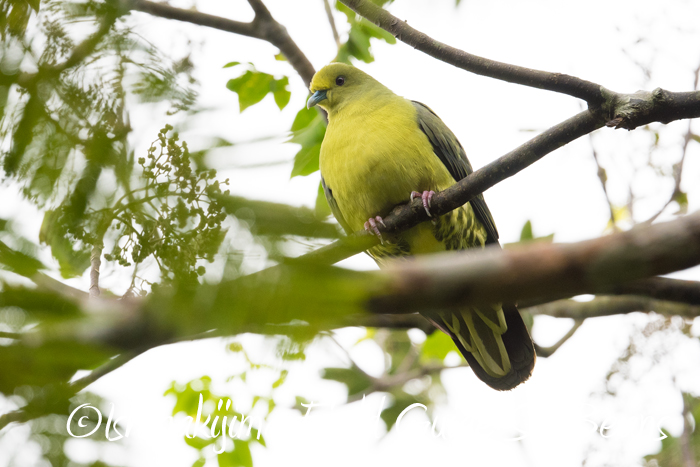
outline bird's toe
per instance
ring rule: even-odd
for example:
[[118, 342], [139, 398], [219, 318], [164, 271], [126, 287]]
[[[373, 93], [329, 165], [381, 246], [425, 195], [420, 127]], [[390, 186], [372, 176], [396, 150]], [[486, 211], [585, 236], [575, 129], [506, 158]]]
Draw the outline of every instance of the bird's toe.
[[413, 191], [410, 196], [411, 202], [415, 198], [421, 198], [423, 206], [429, 218], [434, 216], [430, 213], [430, 209], [432, 206], [432, 199], [435, 194], [431, 189], [430, 191], [425, 191], [421, 192]]
[[383, 245], [383, 238], [377, 224], [381, 224], [385, 229], [387, 227], [380, 216], [377, 216], [373, 218], [369, 218], [367, 222], [366, 221], [364, 225], [364, 229], [371, 234], [376, 235]]

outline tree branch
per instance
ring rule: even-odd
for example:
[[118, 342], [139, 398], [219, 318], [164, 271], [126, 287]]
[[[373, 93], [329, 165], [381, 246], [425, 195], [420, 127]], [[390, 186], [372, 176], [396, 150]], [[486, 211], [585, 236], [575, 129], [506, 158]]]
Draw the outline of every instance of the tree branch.
[[332, 31], [332, 32], [337, 48], [340, 49], [341, 45], [340, 38], [336, 26], [329, 0], [323, 0], [325, 11], [329, 21]]
[[[442, 215], [464, 204], [477, 195], [526, 168], [549, 153], [603, 126], [603, 121], [594, 114], [587, 110], [549, 129], [507, 154], [471, 174], [446, 190], [438, 193], [433, 197], [431, 211], [436, 216]], [[364, 231], [359, 231], [350, 236], [297, 258], [298, 261], [310, 261], [321, 264], [332, 264], [379, 244], [377, 238]], [[396, 207], [389, 215], [383, 218], [386, 227], [379, 226], [381, 233], [397, 234], [429, 219], [420, 200], [417, 199], [410, 203]]]
[[101, 260], [102, 247], [95, 245], [92, 249], [90, 257], [91, 268], [90, 271], [90, 284], [89, 291], [90, 297], [97, 297], [100, 295], [99, 280]]
[[598, 296], [592, 300], [584, 302], [572, 300], [560, 300], [543, 305], [536, 306], [524, 309], [534, 315], [543, 315], [561, 318], [570, 318], [580, 321], [591, 318], [638, 312], [654, 312], [665, 315], [672, 315], [690, 318], [700, 316], [700, 306], [682, 304], [638, 296], [625, 296], [621, 297], [607, 296]]
[[146, 0], [123, 0], [126, 9], [148, 13], [154, 16], [181, 21], [204, 26], [223, 31], [264, 40], [276, 46], [286, 58], [308, 87], [315, 72], [312, 64], [289, 35], [285, 27], [276, 21], [262, 2], [258, 0], [248, 0], [255, 13], [255, 19], [249, 23], [236, 21], [196, 11], [176, 8], [163, 3], [158, 3]]
[[661, 277], [654, 277], [640, 280], [617, 285], [603, 291], [604, 293], [615, 295], [637, 295], [662, 300], [683, 303], [691, 305], [700, 306], [700, 282], [665, 278]]
[[609, 211], [609, 215], [612, 231], [619, 231], [615, 216], [614, 208], [609, 195], [607, 187], [607, 174], [605, 169], [601, 166], [596, 148], [594, 144], [592, 135], [588, 134], [593, 158], [597, 167], [597, 175], [603, 191]]
[[596, 239], [570, 244], [535, 244], [505, 250], [489, 247], [480, 251], [462, 251], [419, 257], [409, 262], [395, 262], [377, 274], [377, 281], [386, 280], [388, 293], [379, 294], [368, 302], [368, 309], [382, 313], [404, 313], [426, 309], [508, 301], [555, 299], [586, 293], [605, 292], [615, 285], [659, 274], [664, 274], [694, 266], [700, 263], [700, 212], [671, 222], [636, 228]]
[[668, 123], [680, 119], [700, 117], [700, 92], [675, 93], [658, 88], [651, 92], [642, 91], [632, 94], [615, 93], [598, 84], [565, 74], [540, 71], [487, 59], [471, 54], [438, 41], [415, 29], [368, 0], [339, 0], [344, 4], [373, 23], [391, 33], [398, 39], [415, 48], [437, 59], [473, 73], [509, 82], [565, 94], [585, 100], [592, 109], [602, 108], [607, 116], [607, 126], [631, 130], [639, 126], [654, 122]]
[[584, 320], [576, 320], [570, 330], [558, 341], [554, 345], [547, 347], [542, 347], [535, 343], [534, 344], [535, 349], [537, 357], [542, 357], [546, 358], [551, 356], [555, 352], [566, 342], [571, 338], [580, 327], [583, 323]]
[[[142, 349], [129, 352], [116, 356], [94, 370], [89, 374], [67, 385], [64, 383], [60, 386], [56, 388], [49, 388], [50, 391], [56, 391], [57, 397], [61, 397], [66, 400], [107, 374], [119, 368], [143, 352], [148, 349], [144, 348]], [[46, 414], [40, 410], [35, 410], [31, 407], [32, 403], [31, 400], [28, 405], [17, 410], [0, 415], [0, 430], [12, 422], [23, 423]]]
[[419, 31], [375, 4], [368, 0], [339, 0], [344, 4], [373, 23], [387, 31], [406, 44], [437, 59], [457, 67], [476, 74], [518, 84], [562, 93], [583, 99], [593, 106], [601, 105], [605, 99], [598, 84], [560, 73], [552, 73], [508, 64], [473, 55], [438, 41]]

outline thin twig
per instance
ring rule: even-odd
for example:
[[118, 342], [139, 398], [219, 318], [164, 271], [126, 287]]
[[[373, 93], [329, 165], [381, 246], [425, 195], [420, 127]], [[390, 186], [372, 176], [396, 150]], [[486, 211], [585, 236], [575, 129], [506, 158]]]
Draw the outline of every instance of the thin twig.
[[341, 45], [340, 38], [336, 26], [333, 16], [333, 13], [330, 4], [328, 0], [323, 0], [325, 11], [332, 30], [332, 32], [337, 48], [340, 49]]
[[556, 301], [546, 304], [523, 309], [534, 315], [543, 315], [560, 318], [571, 318], [578, 321], [585, 319], [637, 312], [653, 312], [666, 315], [680, 316], [690, 318], [700, 316], [700, 306], [682, 304], [638, 296], [625, 296], [621, 297], [611, 296], [597, 296], [593, 300], [582, 302], [567, 299]]
[[359, 366], [351, 356], [348, 350], [343, 347], [330, 332], [325, 332], [324, 335], [326, 335], [331, 341], [335, 343], [338, 348], [340, 348], [345, 355], [349, 362], [351, 366], [351, 368], [360, 373], [366, 378], [371, 381], [375, 381], [377, 379], [367, 373], [361, 368]]
[[514, 83], [567, 94], [583, 99], [592, 105], [601, 105], [605, 99], [600, 85], [571, 76], [559, 73], [553, 73], [526, 68], [496, 61], [477, 56], [438, 41], [412, 27], [406, 22], [392, 15], [385, 10], [368, 0], [339, 0], [344, 4], [373, 23], [391, 33], [398, 39], [415, 48], [435, 58], [470, 72], [489, 77]]
[[589, 140], [593, 157], [597, 167], [597, 175], [603, 190], [609, 210], [609, 213], [611, 226], [614, 232], [619, 231], [616, 221], [614, 207], [610, 199], [607, 187], [607, 174], [605, 169], [601, 166], [596, 148], [593, 141], [593, 136], [589, 133]]
[[[677, 200], [678, 196], [682, 194], [681, 186], [683, 169], [689, 144], [693, 137], [692, 125], [693, 121], [689, 119], [687, 130], [684, 135], [683, 144], [681, 150], [681, 157], [678, 163], [674, 164], [673, 169], [674, 187], [670, 197], [661, 209], [660, 209], [652, 216], [643, 223], [650, 224], [656, 220], [667, 208], [672, 203]], [[693, 90], [698, 90], [700, 74], [700, 65], [694, 70]]]
[[683, 403], [682, 415], [683, 419], [683, 430], [680, 437], [681, 450], [683, 461], [683, 467], [696, 467], [695, 456], [693, 445], [694, 444], [691, 439], [692, 433], [695, 428], [695, 423], [691, 424], [690, 417], [693, 416], [691, 411], [689, 402], [690, 394], [683, 393], [681, 392]]
[[90, 259], [91, 266], [90, 273], [90, 284], [89, 291], [90, 297], [98, 297], [100, 294], [99, 281], [101, 260], [102, 246], [100, 245], [95, 245], [92, 249]]
[[469, 366], [465, 361], [459, 365], [453, 366], [446, 366], [442, 364], [427, 364], [421, 367], [408, 372], [382, 377], [384, 378], [375, 379], [375, 383], [373, 384], [361, 394], [357, 394], [348, 398], [346, 403], [350, 403], [362, 400], [366, 396], [376, 392], [390, 391], [392, 388], [402, 386], [409, 381], [425, 376], [445, 370], [460, 368], [464, 368]]
[[534, 344], [537, 356], [546, 358], [551, 356], [555, 352], [566, 342], [571, 338], [580, 327], [586, 319], [575, 320], [573, 325], [562, 338], [553, 345], [548, 347], [541, 347], [536, 343]]

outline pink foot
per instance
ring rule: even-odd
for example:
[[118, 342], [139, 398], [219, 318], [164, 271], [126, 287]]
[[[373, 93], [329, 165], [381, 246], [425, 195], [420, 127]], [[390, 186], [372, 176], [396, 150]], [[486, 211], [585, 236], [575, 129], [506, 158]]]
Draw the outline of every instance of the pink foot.
[[364, 225], [364, 229], [371, 234], [376, 235], [383, 245], [383, 239], [381, 233], [378, 228], [378, 224], [381, 224], [385, 228], [387, 228], [380, 216], [376, 216], [375, 218], [369, 218], [367, 222], [366, 221]]
[[422, 193], [415, 191], [411, 192], [410, 199], [412, 202], [415, 198], [419, 197], [422, 199], [422, 203], [425, 210], [428, 216], [429, 217], [433, 217], [430, 211], [431, 205], [431, 201], [436, 192], [432, 191], [423, 191]]

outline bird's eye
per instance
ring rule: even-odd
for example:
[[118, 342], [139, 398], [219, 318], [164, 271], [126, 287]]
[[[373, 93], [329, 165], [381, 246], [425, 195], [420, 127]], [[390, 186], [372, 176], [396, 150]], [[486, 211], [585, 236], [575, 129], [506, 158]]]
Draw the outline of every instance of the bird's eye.
[[341, 86], [345, 83], [345, 78], [342, 76], [338, 76], [336, 79], [336, 85]]

